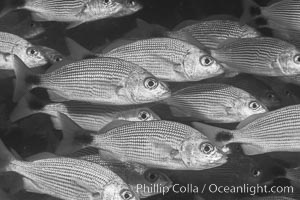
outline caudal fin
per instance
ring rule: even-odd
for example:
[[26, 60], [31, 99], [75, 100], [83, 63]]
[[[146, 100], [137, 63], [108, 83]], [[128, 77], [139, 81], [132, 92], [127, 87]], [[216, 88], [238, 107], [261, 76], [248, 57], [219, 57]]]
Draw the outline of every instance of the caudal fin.
[[79, 60], [89, 58], [98, 57], [93, 53], [76, 42], [70, 38], [66, 37], [68, 38], [65, 38], [66, 44], [68, 48], [70, 55], [72, 59]]
[[14, 92], [13, 101], [16, 102], [22, 97], [31, 89], [40, 84], [40, 79], [39, 75], [34, 74], [23, 62], [21, 59], [14, 55], [8, 55], [8, 58], [6, 59], [12, 59], [14, 63], [14, 69], [16, 76], [16, 83]]
[[21, 119], [32, 115], [38, 113], [42, 112], [42, 110], [46, 104], [46, 103], [36, 97], [30, 93], [29, 93], [24, 96], [24, 97], [20, 99], [16, 106], [10, 115], [10, 121], [13, 122], [17, 121]]
[[243, 13], [240, 19], [240, 23], [243, 24], [249, 23], [254, 21], [253, 20], [261, 16], [261, 9], [259, 5], [252, 0], [243, 0], [242, 5], [243, 3]]
[[7, 148], [1, 139], [0, 140], [0, 172], [10, 171], [9, 168], [9, 164], [14, 160], [15, 160], [14, 156], [13, 155]]
[[222, 147], [230, 143], [231, 143], [234, 138], [234, 136], [231, 132], [230, 130], [220, 128], [208, 125], [203, 123], [197, 122], [192, 122], [192, 126], [196, 129], [201, 133], [208, 137], [208, 139], [216, 145], [220, 147]]
[[89, 134], [67, 116], [61, 113], [59, 113], [58, 120], [60, 120], [62, 130], [63, 134], [63, 138], [56, 150], [55, 154], [64, 155], [69, 154], [79, 150], [87, 146], [92, 143], [93, 139], [93, 136]]
[[2, 0], [1, 3], [2, 1], [2, 6], [0, 7], [4, 8], [0, 11], [0, 18], [4, 16], [10, 12], [17, 9], [24, 7], [25, 3], [26, 3], [25, 0]]

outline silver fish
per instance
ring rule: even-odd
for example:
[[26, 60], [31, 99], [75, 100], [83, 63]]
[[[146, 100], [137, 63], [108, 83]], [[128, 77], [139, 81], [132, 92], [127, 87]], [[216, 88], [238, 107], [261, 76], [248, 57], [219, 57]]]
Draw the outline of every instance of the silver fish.
[[285, 29], [291, 29], [300, 31], [300, 14], [299, 16], [300, 8], [300, 2], [297, 0], [288, 0], [276, 1], [278, 2], [272, 4], [265, 7], [262, 7], [257, 4], [252, 0], [243, 0], [244, 10], [244, 12], [241, 18], [241, 21], [245, 23], [261, 17], [265, 18], [269, 23], [283, 27], [285, 27]]
[[18, 103], [14, 110], [10, 116], [10, 120], [13, 122], [36, 113], [43, 113], [48, 114], [53, 117], [51, 118], [55, 128], [61, 130], [62, 125], [58, 118], [60, 112], [66, 115], [84, 129], [92, 131], [98, 131], [106, 125], [115, 120], [141, 121], [160, 120], [160, 117], [157, 115], [150, 109], [146, 107], [138, 106], [112, 106], [98, 105], [89, 103], [74, 101], [68, 101], [60, 103], [47, 103], [40, 100], [32, 95], [25, 95]]
[[140, 40], [116, 48], [104, 54], [103, 56], [120, 58], [134, 63], [142, 67], [150, 72], [158, 78], [165, 81], [174, 82], [196, 81], [216, 76], [224, 72], [222, 68], [206, 51], [186, 42], [180, 40], [169, 38], [154, 38], [150, 39]]
[[257, 114], [263, 113], [268, 111], [268, 109], [254, 97], [250, 94], [245, 91], [235, 87], [228, 85], [224, 84], [212, 83], [204, 83], [187, 87], [173, 93], [171, 97], [164, 101], [169, 105], [170, 105], [174, 115], [178, 117], [190, 117], [207, 122], [216, 123], [230, 123], [239, 122], [243, 120], [252, 115]]
[[243, 149], [245, 154], [250, 155], [262, 154], [264, 153], [281, 151], [294, 152], [300, 152], [300, 135], [298, 134], [300, 126], [300, 104], [286, 107], [277, 110], [262, 114], [253, 116], [240, 123], [236, 130], [228, 130], [219, 128], [196, 122], [192, 124], [218, 146], [222, 146], [232, 143], [240, 143]]
[[52, 72], [44, 74], [35, 74], [26, 67], [18, 57], [12, 55], [8, 55], [7, 58], [15, 62], [15, 71], [17, 78], [17, 82], [15, 91], [14, 100], [20, 99], [26, 91], [36, 87], [42, 87], [52, 91], [60, 101], [73, 100], [114, 105], [121, 105], [138, 104], [162, 100], [170, 96], [170, 92], [167, 86], [156, 78], [151, 74], [142, 68], [132, 63], [115, 58], [103, 58], [88, 59], [75, 62], [71, 62]]
[[230, 71], [269, 76], [284, 76], [295, 75], [300, 74], [300, 53], [298, 49], [293, 45], [281, 40], [275, 38], [265, 37], [259, 37], [257, 38], [245, 38], [227, 41], [220, 45], [218, 49], [212, 51], [212, 56], [226, 67]]
[[83, 23], [111, 17], [120, 17], [132, 14], [142, 9], [142, 5], [138, 1], [134, 0], [70, 0], [66, 1], [62, 0], [53, 0], [49, 1], [37, 0], [23, 0], [17, 5], [10, 5], [13, 3], [10, 1], [6, 1], [7, 6], [2, 12], [2, 16], [14, 9], [23, 9], [28, 10], [32, 12], [33, 19], [36, 21], [48, 21], [69, 22], [70, 24], [69, 28], [75, 27]]
[[[118, 175], [129, 185], [131, 190], [136, 193], [139, 198], [146, 198], [160, 193], [164, 187], [169, 189], [172, 185], [172, 182], [167, 175], [163, 173], [158, 170], [145, 168], [142, 173], [135, 170], [135, 166], [128, 163], [124, 163], [119, 161], [114, 161], [104, 160], [105, 158], [99, 154], [94, 154], [90, 155], [84, 155], [76, 158], [96, 163], [104, 167], [106, 167]], [[156, 190], [149, 191], [139, 188], [139, 185], [141, 185], [145, 188], [153, 188], [157, 186]]]
[[275, 109], [280, 107], [282, 102], [280, 96], [276, 94], [276, 92], [268, 85], [262, 81], [252, 75], [248, 74], [238, 74], [240, 75], [234, 77], [228, 78], [219, 77], [208, 79], [201, 82], [208, 83], [222, 83], [234, 86], [235, 87], [239, 88], [249, 93], [259, 100], [261, 102], [269, 109]]
[[[4, 53], [8, 53], [13, 54], [17, 56], [30, 68], [38, 67], [47, 64], [47, 59], [44, 55], [42, 51], [32, 44], [31, 43], [16, 35], [4, 32], [0, 32], [0, 48], [1, 54]], [[2, 59], [1, 58], [0, 69], [12, 70], [13, 68], [13, 63], [6, 60], [2, 61]]]
[[111, 123], [99, 131], [94, 133], [88, 132], [83, 130], [65, 115], [61, 114], [60, 117], [65, 121], [63, 129], [64, 134], [64, 138], [56, 151], [59, 154], [71, 152], [78, 147], [91, 146], [103, 150], [103, 153], [112, 158], [125, 162], [136, 163], [155, 168], [190, 170], [198, 170], [212, 168], [226, 163], [227, 157], [220, 153], [210, 142], [206, 137], [196, 130], [186, 125], [175, 122], [167, 121], [157, 121], [137, 122], [117, 121]]
[[190, 24], [180, 28], [181, 29], [170, 32], [165, 33], [170, 37], [180, 38], [182, 33], [188, 33], [202, 44], [209, 48], [217, 48], [219, 45], [221, 43], [228, 39], [251, 38], [260, 36], [260, 33], [253, 28], [247, 25], [242, 25], [237, 21], [228, 20], [224, 20], [220, 19], [220, 20], [195, 21], [190, 23]]
[[77, 200], [104, 199], [108, 200], [113, 199], [124, 200], [135, 199], [139, 199], [130, 189], [128, 185], [117, 175], [113, 172], [106, 168], [94, 163], [82, 160], [67, 158], [51, 158], [39, 160], [32, 162], [28, 162], [16, 160], [6, 148], [0, 140], [1, 152], [1, 171], [13, 171], [18, 173], [25, 177], [28, 182], [25, 184], [30, 184], [35, 191], [39, 191], [39, 193], [48, 194], [55, 197], [67, 200]]

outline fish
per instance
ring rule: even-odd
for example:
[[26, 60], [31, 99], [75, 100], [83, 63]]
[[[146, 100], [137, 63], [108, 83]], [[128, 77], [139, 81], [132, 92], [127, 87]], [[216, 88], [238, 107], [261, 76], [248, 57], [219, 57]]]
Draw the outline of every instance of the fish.
[[294, 45], [276, 38], [266, 37], [259, 37], [255, 38], [246, 38], [231, 40], [227, 40], [219, 46], [217, 50], [211, 50], [211, 56], [221, 63], [226, 68], [230, 71], [236, 72], [240, 72], [265, 76], [287, 76], [296, 75], [300, 73], [300, 56], [299, 51]]
[[198, 46], [179, 40], [171, 38], [153, 38], [149, 39], [139, 40], [135, 42], [131, 42], [127, 45], [123, 45], [98, 56], [115, 57], [137, 64], [147, 70], [162, 81], [173, 82], [178, 82], [197, 81], [216, 76], [221, 74], [224, 72], [222, 66], [218, 64], [214, 58], [207, 52]]
[[130, 189], [129, 187], [120, 177], [110, 170], [95, 163], [77, 159], [67, 158], [53, 158], [43, 159], [32, 162], [17, 160], [8, 150], [2, 141], [0, 141], [1, 155], [1, 163], [0, 168], [2, 172], [14, 171], [25, 177], [26, 182], [32, 189], [38, 193], [47, 194], [59, 198], [67, 200], [97, 199], [127, 199], [139, 199]]
[[281, 77], [257, 77], [258, 78], [262, 81], [269, 85], [280, 99], [281, 101], [281, 106], [286, 106], [300, 104], [300, 96], [298, 95], [300, 91], [299, 86], [296, 85], [291, 83], [287, 83], [286, 80]]
[[28, 40], [29, 39], [33, 39], [45, 33], [46, 29], [41, 23], [33, 21], [29, 15], [18, 12], [11, 12], [11, 13], [1, 18], [0, 19], [0, 31], [3, 32], [7, 32], [16, 35], [20, 36], [20, 37]]
[[166, 32], [165, 34], [170, 37], [175, 38], [180, 38], [185, 40], [183, 36], [183, 39], [181, 34], [188, 33], [207, 48], [214, 49], [218, 48], [218, 46], [226, 40], [229, 39], [248, 38], [252, 38], [262, 36], [259, 32], [253, 28], [245, 24], [241, 25], [238, 21], [229, 20], [225, 19], [218, 19], [214, 20], [200, 20], [202, 21], [192, 20], [187, 22], [183, 22], [177, 26], [174, 31]]
[[115, 120], [141, 121], [160, 120], [160, 117], [147, 107], [143, 106], [110, 106], [94, 104], [84, 102], [72, 101], [68, 101], [59, 103], [51, 102], [50, 103], [39, 99], [32, 94], [28, 94], [21, 99], [13, 111], [10, 116], [10, 121], [13, 122], [37, 113], [42, 113], [49, 114], [56, 129], [61, 130], [62, 125], [58, 118], [60, 112], [66, 115], [70, 118], [82, 128], [87, 130], [94, 131], [98, 131], [106, 125]]
[[5, 1], [6, 7], [1, 11], [0, 16], [3, 16], [13, 10], [24, 9], [30, 11], [34, 20], [37, 21], [51, 21], [64, 22], [69, 23], [68, 29], [73, 28], [78, 26], [84, 23], [98, 20], [108, 18], [112, 18], [125, 16], [130, 15], [142, 9], [143, 6], [136, 0], [96, 0], [86, 1], [74, 0], [70, 1], [54, 0], [49, 1], [35, 0], [22, 0], [18, 2], [8, 0]]
[[88, 146], [97, 148], [101, 150], [101, 154], [111, 159], [119, 160], [123, 162], [134, 163], [140, 164], [152, 168], [184, 170], [201, 170], [215, 167], [226, 163], [227, 157], [218, 150], [206, 137], [196, 130], [189, 126], [177, 122], [160, 120], [136, 122], [120, 121], [112, 122], [97, 132], [86, 131], [81, 128], [65, 115], [60, 114], [61, 120], [65, 121], [63, 129], [63, 139], [57, 148], [55, 152], [60, 155], [64, 154], [71, 153], [77, 150]]
[[264, 113], [268, 111], [267, 107], [260, 102], [254, 97], [250, 94], [245, 91], [227, 84], [213, 83], [200, 83], [179, 90], [173, 93], [171, 97], [165, 100], [166, 104], [169, 105], [173, 115], [177, 117], [190, 117], [194, 119], [212, 123], [231, 123], [243, 121], [243, 120], [252, 115], [257, 114]]
[[36, 46], [36, 49], [42, 52], [43, 55], [47, 60], [50, 65], [52, 65], [56, 63], [60, 62], [68, 58], [65, 57], [67, 56], [65, 56], [56, 50], [45, 46]]
[[[231, 156], [227, 163], [218, 167], [212, 169], [208, 169], [199, 171], [171, 171], [166, 174], [176, 183], [183, 185], [187, 183], [200, 186], [205, 184], [209, 185], [212, 184], [221, 185], [236, 186], [249, 185], [247, 186], [266, 185], [270, 181], [279, 176], [285, 173], [285, 169], [278, 163], [267, 155], [263, 155], [252, 157], [247, 156], [240, 154], [239, 155]], [[201, 177], [201, 179], [198, 178]]]
[[299, 14], [300, 8], [300, 2], [296, 0], [286, 0], [278, 1], [267, 6], [263, 7], [257, 4], [252, 0], [243, 0], [244, 11], [241, 17], [241, 23], [245, 23], [253, 21], [259, 18], [266, 19], [267, 23], [273, 25], [274, 28], [279, 28], [282, 30], [286, 29], [287, 30], [293, 30], [300, 31], [300, 24], [299, 22], [300, 18]]
[[[16, 35], [9, 33], [4, 32], [0, 32], [0, 50], [1, 54], [6, 53], [13, 54], [19, 57], [29, 68], [33, 68], [42, 66], [47, 64], [47, 58], [44, 56], [42, 51], [38, 48], [26, 40]], [[13, 64], [7, 61], [3, 58], [1, 58], [0, 69], [8, 70], [12, 70], [13, 68]], [[0, 56], [3, 57], [3, 55]]]
[[[229, 130], [215, 127], [198, 122], [192, 122], [194, 128], [195, 128], [207, 136], [216, 146], [223, 147], [228, 144], [233, 143], [240, 143], [243, 150], [246, 155], [254, 155], [272, 152], [300, 152], [300, 136], [298, 132], [300, 124], [300, 119], [299, 115], [300, 111], [300, 104], [285, 107], [270, 112], [251, 116], [238, 125], [236, 130]], [[224, 150], [228, 152], [228, 148]]]
[[[112, 161], [106, 160], [99, 154], [97, 148], [94, 153], [91, 153], [92, 150], [83, 149], [70, 155], [65, 155], [72, 158], [76, 158], [96, 163], [111, 170], [121, 177], [130, 187], [131, 190], [136, 193], [139, 198], [146, 198], [161, 193], [162, 188], [170, 188], [173, 184], [169, 177], [164, 173], [159, 170], [155, 169], [149, 169], [145, 167], [141, 166], [142, 169], [136, 169], [136, 166], [129, 163], [125, 163], [118, 161]], [[156, 190], [151, 191], [140, 189], [138, 185], [142, 185], [146, 188], [152, 188], [157, 187]], [[86, 154], [85, 156], [85, 151], [89, 151], [90, 155]], [[75, 156], [76, 154], [81, 156]]]
[[205, 80], [204, 80], [200, 83], [221, 83], [228, 84], [241, 89], [251, 94], [270, 110], [271, 109], [272, 110], [276, 109], [280, 107], [282, 102], [280, 96], [268, 85], [254, 76], [249, 74], [240, 74], [234, 77], [228, 78], [226, 78], [218, 77]]
[[13, 55], [9, 55], [6, 57], [14, 62], [16, 76], [17, 78], [14, 96], [14, 101], [18, 101], [27, 91], [37, 87], [47, 88], [52, 94], [52, 100], [63, 101], [74, 100], [100, 104], [115, 105], [127, 105], [147, 103], [164, 99], [170, 97], [170, 91], [165, 83], [156, 78], [152, 74], [135, 64], [116, 58], [109, 58], [105, 57], [92, 59], [87, 59], [75, 62], [71, 62], [52, 72], [43, 74], [36, 74], [29, 69], [19, 58]]

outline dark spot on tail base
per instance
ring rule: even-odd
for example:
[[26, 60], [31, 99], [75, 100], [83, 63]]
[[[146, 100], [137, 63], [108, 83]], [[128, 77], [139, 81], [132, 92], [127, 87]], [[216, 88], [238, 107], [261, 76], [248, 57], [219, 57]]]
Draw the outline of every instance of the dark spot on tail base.
[[233, 138], [233, 134], [229, 132], [221, 131], [223, 132], [219, 132], [216, 136], [216, 138], [215, 138], [217, 142], [229, 141], [230, 140]]
[[40, 100], [33, 98], [32, 98], [28, 101], [28, 105], [31, 110], [40, 110], [45, 106]]
[[75, 140], [77, 144], [90, 144], [92, 143], [94, 138], [93, 137], [92, 135], [88, 134], [76, 134], [78, 135], [74, 138], [74, 142]]
[[261, 15], [261, 9], [258, 7], [251, 7], [250, 10], [250, 14], [253, 15]]
[[28, 84], [36, 85], [40, 84], [40, 78], [39, 77], [34, 75], [29, 75], [31, 76], [27, 76], [25, 79], [25, 82]]

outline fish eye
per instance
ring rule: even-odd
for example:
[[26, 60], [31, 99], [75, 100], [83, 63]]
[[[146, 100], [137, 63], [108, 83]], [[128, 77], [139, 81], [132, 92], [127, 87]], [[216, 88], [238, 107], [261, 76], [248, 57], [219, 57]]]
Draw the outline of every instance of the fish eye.
[[151, 90], [157, 88], [158, 84], [158, 81], [156, 79], [152, 78], [147, 78], [146, 80], [145, 78], [144, 85], [146, 88]]
[[205, 143], [201, 143], [199, 148], [201, 152], [202, 152], [206, 154], [208, 154], [214, 151], [215, 147], [210, 143], [206, 142]]
[[55, 62], [59, 62], [63, 60], [64, 59], [60, 56], [55, 56], [54, 59]]
[[201, 65], [205, 66], [209, 66], [215, 61], [209, 56], [204, 56], [200, 58], [200, 61]]
[[145, 111], [141, 111], [140, 113], [139, 111], [138, 117], [139, 119], [144, 121], [148, 120], [151, 116], [149, 112]]
[[251, 101], [249, 104], [249, 108], [253, 109], [251, 110], [256, 110], [260, 108], [262, 106], [260, 104], [255, 101]]
[[30, 25], [31, 27], [35, 27], [35, 23], [33, 22], [31, 22]]
[[272, 92], [268, 92], [266, 95], [268, 99], [274, 99], [275, 98], [275, 94]]
[[298, 54], [294, 56], [294, 61], [296, 64], [300, 64], [300, 54]]
[[132, 0], [129, 0], [128, 3], [129, 5], [134, 6], [136, 5], [136, 1]]
[[156, 182], [159, 177], [160, 176], [156, 173], [151, 171], [147, 171], [146, 173], [145, 171], [145, 179], [148, 181], [153, 183]]
[[28, 48], [27, 50], [27, 54], [33, 56], [37, 56], [39, 52], [35, 49], [33, 48]]
[[128, 190], [125, 189], [120, 192], [120, 196], [121, 196], [123, 200], [128, 200], [132, 198], [133, 196], [132, 192]]
[[111, 0], [104, 0], [105, 5], [106, 4], [109, 4]]
[[289, 90], [285, 90], [285, 94], [288, 96], [292, 96], [292, 94]]
[[258, 169], [253, 169], [252, 172], [251, 172], [254, 177], [257, 177], [261, 175], [261, 171]]

